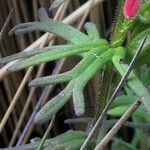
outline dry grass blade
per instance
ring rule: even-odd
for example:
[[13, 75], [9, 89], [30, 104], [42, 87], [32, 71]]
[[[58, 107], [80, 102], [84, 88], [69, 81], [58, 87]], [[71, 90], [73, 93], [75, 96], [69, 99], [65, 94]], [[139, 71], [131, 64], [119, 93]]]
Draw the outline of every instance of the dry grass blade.
[[140, 106], [141, 102], [139, 99], [135, 101], [129, 108], [126, 112], [118, 121], [107, 134], [102, 140], [96, 147], [95, 150], [103, 150], [107, 144], [113, 137], [124, 124], [131, 116], [136, 110], [139, 106]]
[[[19, 119], [14, 132], [10, 142], [9, 145], [10, 146], [12, 146], [13, 145], [15, 141], [19, 130], [22, 124], [25, 117], [27, 111], [32, 99], [33, 95], [35, 91], [35, 88], [32, 88], [30, 91], [29, 95], [25, 104], [22, 112]], [[45, 67], [44, 63], [43, 65], [41, 65], [38, 71], [37, 76], [38, 78], [40, 76], [44, 69], [44, 65]], [[32, 69], [34, 68], [32, 67], [26, 72], [31, 73], [29, 72], [31, 68]]]
[[2, 28], [0, 34], [0, 41], [1, 41], [3, 37], [7, 27], [11, 19], [13, 13], [13, 9], [11, 9], [11, 10]]
[[83, 15], [83, 16], [78, 27], [79, 30], [81, 30], [85, 22], [85, 21], [87, 18], [90, 12], [91, 8], [92, 8], [94, 3], [95, 3], [95, 0], [89, 0], [90, 4], [89, 6]]
[[8, 108], [6, 113], [5, 114], [0, 124], [0, 133], [1, 133], [7, 121], [8, 120], [10, 115], [14, 109], [15, 104], [16, 104], [19, 97], [24, 87], [25, 86], [28, 79], [33, 69], [32, 66], [28, 71], [24, 77], [24, 78], [21, 83], [12, 101], [11, 102], [11, 103]]

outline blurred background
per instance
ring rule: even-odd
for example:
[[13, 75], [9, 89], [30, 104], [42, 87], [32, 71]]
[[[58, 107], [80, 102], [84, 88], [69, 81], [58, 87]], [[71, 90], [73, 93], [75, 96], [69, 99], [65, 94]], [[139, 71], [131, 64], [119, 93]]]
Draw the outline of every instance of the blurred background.
[[[15, 145], [24, 129], [32, 113], [35, 109], [37, 102], [42, 99], [41, 107], [45, 102], [53, 97], [57, 94], [66, 86], [65, 84], [53, 85], [48, 86], [45, 88], [32, 88], [27, 86], [30, 81], [38, 76], [50, 75], [50, 74], [63, 72], [72, 68], [81, 58], [75, 57], [71, 57], [69, 58], [60, 60], [55, 62], [51, 62], [44, 65], [38, 66], [25, 70], [13, 73], [5, 74], [2, 76], [0, 76], [0, 120], [4, 122], [2, 130], [0, 134], [0, 147], [4, 147], [11, 146]], [[58, 9], [56, 9], [50, 12], [48, 10], [53, 0], [0, 0], [0, 28], [2, 29], [7, 18], [8, 18], [8, 22], [3, 33], [0, 38], [0, 57], [3, 57], [22, 51], [43, 35], [44, 33], [39, 32], [35, 32], [31, 33], [21, 36], [9, 36], [8, 33], [11, 28], [21, 23], [33, 21], [38, 21], [38, 9], [43, 6], [47, 11], [50, 18], [54, 18], [55, 14], [56, 14]], [[102, 37], [107, 38], [109, 41], [117, 8], [117, 0], [104, 0], [104, 2], [100, 2], [91, 9], [87, 18], [86, 21], [91, 21], [95, 23]], [[56, 117], [54, 125], [51, 131], [51, 138], [70, 129], [83, 129], [87, 126], [83, 123], [71, 124], [65, 124], [64, 120], [71, 118], [76, 118], [72, 105], [72, 101], [69, 101], [58, 113]], [[101, 76], [102, 72], [98, 72], [92, 80], [90, 81], [85, 90], [86, 100], [86, 114], [82, 117], [93, 117], [95, 111], [94, 108], [95, 103], [99, 98], [99, 91]], [[62, 20], [71, 14], [76, 11], [88, 1], [85, 0], [70, 0], [64, 4], [63, 8], [61, 8], [61, 13], [57, 19]], [[28, 142], [31, 138], [38, 137], [42, 137], [45, 131], [48, 124], [42, 125], [35, 125], [32, 123], [28, 129], [23, 139], [23, 143]], [[77, 28], [79, 24], [83, 13], [77, 18], [71, 18], [71, 24]], [[52, 41], [54, 45], [55, 44], [61, 44], [67, 42], [60, 38], [56, 38]], [[51, 42], [48, 38], [44, 44], [47, 45]], [[4, 66], [0, 64], [0, 69]], [[84, 32], [84, 26], [81, 30]]]

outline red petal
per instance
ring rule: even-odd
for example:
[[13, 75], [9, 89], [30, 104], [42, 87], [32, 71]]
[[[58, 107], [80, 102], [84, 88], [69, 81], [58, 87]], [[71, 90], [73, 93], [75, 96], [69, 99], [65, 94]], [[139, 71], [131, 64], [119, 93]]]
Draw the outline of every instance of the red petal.
[[140, 6], [142, 2], [142, 0], [126, 0], [124, 6], [124, 15], [126, 18], [130, 18], [134, 17], [137, 12], [138, 11]]

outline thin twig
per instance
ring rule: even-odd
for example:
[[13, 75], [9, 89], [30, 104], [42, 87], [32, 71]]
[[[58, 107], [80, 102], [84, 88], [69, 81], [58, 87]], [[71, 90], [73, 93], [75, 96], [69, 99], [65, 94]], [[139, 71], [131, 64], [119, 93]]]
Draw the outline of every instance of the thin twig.
[[141, 103], [140, 99], [139, 99], [135, 101], [124, 114], [112, 128], [106, 135], [102, 140], [96, 147], [95, 150], [103, 150], [104, 148], [107, 144], [113, 137], [124, 124], [129, 118], [136, 110], [140, 105]]
[[[33, 88], [35, 87], [31, 88], [30, 92], [25, 104], [22, 112], [20, 116], [19, 120], [17, 124], [14, 133], [13, 131], [13, 135], [9, 144], [9, 146], [12, 146], [14, 143], [19, 129], [22, 124], [22, 123], [24, 120], [24, 118], [26, 114], [28, 108], [32, 100], [33, 94], [35, 92], [35, 88]], [[42, 64], [42, 66], [41, 64], [37, 74], [37, 77], [39, 77], [42, 73], [44, 69], [44, 64]], [[30, 70], [32, 68], [33, 70], [33, 67], [30, 67]], [[29, 72], [29, 69], [28, 70]]]
[[26, 74], [23, 79], [15, 95], [8, 108], [3, 118], [2, 119], [1, 123], [0, 124], [0, 133], [1, 133], [6, 123], [9, 118], [10, 115], [14, 109], [15, 105], [16, 104], [21, 93], [24, 87], [25, 86], [28, 79], [33, 69], [32, 67], [31, 67]]
[[95, 0], [89, 0], [90, 4], [89, 6], [83, 15], [83, 16], [78, 27], [79, 30], [81, 30], [85, 22], [85, 21], [87, 18], [90, 12], [91, 8], [92, 8], [94, 3], [95, 3]]
[[110, 98], [104, 109], [101, 114], [94, 126], [86, 139], [82, 146], [80, 150], [85, 150], [87, 147], [90, 141], [94, 135], [97, 129], [102, 126], [103, 121], [106, 116], [109, 109], [111, 108], [112, 104], [117, 96], [119, 92], [124, 85], [132, 69], [134, 64], [135, 64], [135, 60], [136, 61], [138, 56], [142, 49], [147, 37], [147, 35], [145, 36], [144, 37], [135, 54], [129, 65], [129, 66], [126, 71], [124, 75], [116, 88], [114, 92]]
[[10, 11], [8, 16], [0, 32], [0, 42], [2, 39], [4, 34], [9, 23], [11, 19], [13, 11], [13, 9], [10, 10], [12, 11]]

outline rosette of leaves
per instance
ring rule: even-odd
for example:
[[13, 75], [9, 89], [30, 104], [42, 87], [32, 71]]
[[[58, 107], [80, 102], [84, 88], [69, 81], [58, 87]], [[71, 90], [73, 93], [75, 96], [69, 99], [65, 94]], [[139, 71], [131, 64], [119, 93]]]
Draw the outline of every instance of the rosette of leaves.
[[[77, 55], [82, 57], [81, 61], [71, 70], [67, 72], [61, 74], [44, 77], [38, 78], [30, 82], [30, 86], [43, 86], [49, 84], [54, 84], [66, 82], [70, 81], [69, 82], [66, 88], [56, 96], [46, 103], [44, 107], [38, 112], [34, 120], [37, 123], [42, 123], [46, 122], [53, 117], [53, 115], [57, 113], [62, 106], [68, 101], [71, 96], [73, 96], [73, 100], [74, 108], [76, 115], [80, 116], [84, 113], [85, 109], [83, 90], [89, 80], [93, 77], [96, 72], [100, 69], [108, 62], [112, 61], [118, 72], [123, 76], [128, 66], [126, 63], [121, 63], [123, 59], [125, 60], [126, 53], [126, 49], [117, 44], [110, 45], [106, 40], [100, 38], [97, 30], [95, 25], [91, 22], [84, 25], [88, 35], [85, 34], [70, 26], [59, 21], [55, 21], [49, 18], [42, 7], [39, 11], [40, 22], [36, 22], [24, 23], [17, 26], [13, 28], [9, 33], [19, 35], [38, 30], [52, 33], [59, 36], [63, 38], [70, 43], [65, 45], [49, 46], [47, 47], [34, 49], [30, 51], [26, 51], [15, 54], [1, 59], [0, 62], [2, 63], [6, 63], [13, 60], [20, 59], [18, 62], [8, 68], [9, 71], [18, 71], [18, 70], [55, 60], [63, 57], [67, 57]], [[133, 71], [132, 71], [128, 79], [127, 84], [136, 94], [142, 98], [143, 103], [146, 109], [149, 110], [150, 104], [149, 98], [149, 94], [146, 89], [141, 82], [137, 77]], [[130, 23], [127, 29], [128, 21], [123, 28], [125, 28], [124, 32], [129, 29]], [[117, 43], [120, 39], [122, 41], [118, 35], [113, 43]], [[138, 85], [141, 88], [137, 88]]]

